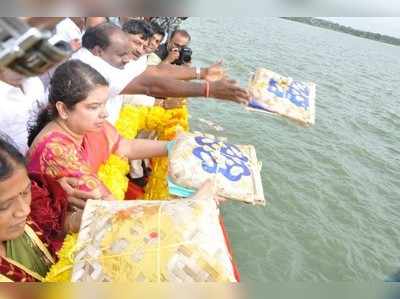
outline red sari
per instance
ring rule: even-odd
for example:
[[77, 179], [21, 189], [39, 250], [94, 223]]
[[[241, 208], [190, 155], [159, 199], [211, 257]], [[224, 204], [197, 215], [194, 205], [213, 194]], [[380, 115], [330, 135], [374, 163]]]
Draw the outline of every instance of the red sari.
[[27, 158], [28, 162], [27, 168], [29, 173], [40, 173], [57, 180], [63, 177], [72, 177], [79, 178], [81, 182], [78, 188], [83, 191], [88, 191], [99, 190], [104, 197], [110, 194], [110, 193], [97, 177], [97, 173], [101, 165], [107, 161], [110, 155], [116, 151], [121, 137], [113, 126], [106, 122], [101, 131], [87, 133], [84, 137], [80, 148], [76, 145], [73, 139], [68, 133], [59, 131], [52, 131], [41, 138], [28, 152]]
[[30, 178], [33, 182], [32, 187], [31, 217], [44, 232], [50, 241], [51, 249], [55, 252], [60, 248], [65, 237], [64, 224], [68, 208], [68, 203], [67, 196], [57, 181], [59, 179], [63, 177], [72, 177], [79, 178], [81, 182], [78, 187], [80, 190], [87, 191], [99, 190], [102, 196], [106, 196], [110, 193], [97, 177], [97, 173], [100, 166], [106, 162], [111, 153], [115, 152], [121, 137], [114, 128], [110, 124], [106, 123], [101, 131], [88, 133], [84, 137], [81, 147], [78, 148], [71, 137], [66, 133], [58, 131], [52, 131], [44, 136], [28, 151], [27, 158], [28, 163], [27, 167]]
[[45, 236], [51, 253], [55, 254], [61, 247], [65, 236], [64, 227], [64, 223], [68, 208], [67, 195], [57, 181], [50, 177], [45, 175], [30, 173], [30, 177], [32, 184], [32, 189], [31, 212], [30, 217], [38, 226]]

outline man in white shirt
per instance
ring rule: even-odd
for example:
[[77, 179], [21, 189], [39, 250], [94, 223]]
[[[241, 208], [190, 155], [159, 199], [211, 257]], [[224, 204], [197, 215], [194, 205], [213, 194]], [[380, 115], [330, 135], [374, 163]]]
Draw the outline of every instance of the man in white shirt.
[[[240, 88], [234, 81], [223, 79], [224, 73], [219, 63], [204, 69], [169, 65], [155, 66], [147, 66], [147, 57], [143, 56], [146, 38], [139, 39], [133, 42], [129, 35], [115, 25], [107, 23], [86, 30], [82, 38], [82, 48], [72, 55], [72, 59], [78, 59], [90, 65], [106, 78], [109, 84], [110, 93], [107, 108], [109, 116], [108, 120], [114, 125], [119, 116], [123, 101], [121, 94], [142, 94], [157, 97], [178, 97], [209, 96], [241, 102], [247, 102], [249, 98], [248, 92]], [[184, 81], [194, 79], [218, 79], [219, 81], [199, 83]]]
[[61, 40], [69, 43], [74, 51], [81, 48], [81, 39], [84, 32], [86, 28], [94, 27], [107, 22], [107, 17], [70, 17], [64, 19], [56, 25], [55, 32], [55, 36], [50, 41], [56, 41]]
[[142, 60], [134, 61], [130, 61], [127, 43], [127, 36], [117, 27], [110, 24], [99, 25], [104, 30], [99, 30], [95, 28], [88, 29], [84, 36], [83, 45], [84, 47], [72, 55], [71, 59], [78, 59], [88, 64], [99, 72], [109, 83], [110, 92], [109, 99], [107, 103], [107, 110], [109, 115], [108, 120], [114, 125], [119, 116], [119, 113], [122, 106], [123, 99], [120, 94], [124, 88], [128, 85], [131, 80], [141, 74], [146, 69], [146, 65]]
[[26, 78], [22, 75], [16, 73], [9, 69], [5, 68], [0, 70], [0, 101], [3, 108], [0, 113], [0, 125], [1, 131], [7, 134], [13, 139], [21, 153], [24, 154], [28, 151], [28, 123], [35, 120], [40, 107], [39, 106], [45, 105], [46, 101], [44, 95], [44, 88], [41, 80], [37, 77]]
[[70, 44], [73, 50], [78, 50], [81, 46], [81, 39], [84, 31], [85, 23], [85, 17], [69, 17], [71, 18], [66, 18], [56, 25], [55, 31], [55, 35], [52, 39], [56, 40], [56, 39], [64, 41]]
[[[212, 97], [247, 104], [249, 97], [249, 93], [237, 85], [235, 81], [226, 78], [220, 64], [215, 64], [207, 68], [198, 68], [169, 65], [147, 66], [140, 59], [130, 62], [131, 45], [126, 34], [117, 25], [106, 23], [87, 29], [82, 38], [82, 48], [72, 55], [72, 59], [78, 59], [90, 65], [102, 74], [109, 83], [110, 91], [110, 97], [108, 105], [111, 110], [109, 111], [110, 117], [116, 119], [118, 115], [112, 117], [113, 112], [121, 108], [122, 100], [114, 100], [113, 97], [120, 94], [143, 94], [156, 97]], [[194, 79], [207, 79], [205, 83], [190, 82], [186, 81]]]
[[[151, 26], [147, 22], [143, 20], [132, 19], [125, 22], [122, 28], [125, 33], [126, 31], [130, 44], [130, 54], [131, 62], [126, 65], [127, 68], [132, 64], [140, 65], [141, 68], [147, 68], [148, 62], [148, 54], [146, 50], [150, 39], [154, 33]], [[130, 95], [124, 97], [124, 103], [127, 103], [139, 106], [147, 106], [162, 105], [164, 101], [162, 100], [157, 100], [153, 97], [142, 94], [140, 95]], [[136, 61], [134, 63], [132, 61]]]

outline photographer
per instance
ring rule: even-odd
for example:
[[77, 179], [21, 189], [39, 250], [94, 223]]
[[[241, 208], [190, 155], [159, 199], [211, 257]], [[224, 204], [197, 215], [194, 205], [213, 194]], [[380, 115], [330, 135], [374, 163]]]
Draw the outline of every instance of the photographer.
[[165, 64], [186, 65], [190, 65], [192, 52], [188, 45], [191, 39], [191, 38], [188, 32], [184, 30], [177, 30], [172, 33], [170, 40], [166, 44], [162, 44], [156, 52], [155, 52], [161, 60], [161, 63]]

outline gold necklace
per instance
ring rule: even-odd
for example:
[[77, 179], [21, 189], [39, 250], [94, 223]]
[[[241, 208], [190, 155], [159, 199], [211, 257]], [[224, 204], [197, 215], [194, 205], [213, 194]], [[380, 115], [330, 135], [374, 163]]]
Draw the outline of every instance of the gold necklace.
[[71, 130], [65, 125], [61, 123], [57, 118], [56, 120], [54, 120], [57, 125], [65, 132], [71, 136], [74, 141], [74, 142], [81, 151], [83, 147], [83, 136], [75, 133]]

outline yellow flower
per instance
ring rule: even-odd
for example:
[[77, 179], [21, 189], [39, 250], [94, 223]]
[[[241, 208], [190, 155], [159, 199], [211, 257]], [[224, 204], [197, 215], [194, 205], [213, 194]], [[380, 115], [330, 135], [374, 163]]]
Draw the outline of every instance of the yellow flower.
[[[120, 116], [115, 125], [119, 133], [126, 139], [134, 139], [141, 130], [155, 130], [158, 134], [160, 140], [173, 140], [178, 132], [182, 130], [189, 131], [188, 114], [187, 106], [181, 108], [166, 110], [160, 107], [137, 107], [130, 105], [125, 105], [121, 111]], [[99, 168], [98, 177], [102, 182], [117, 199], [123, 199], [128, 186], [128, 179], [126, 176], [129, 171], [129, 164], [127, 160], [116, 155], [111, 155], [106, 163]], [[60, 251], [58, 252], [59, 260], [56, 264], [52, 266], [45, 279], [46, 282], [68, 282], [71, 278], [73, 263], [73, 257], [77, 239], [77, 234], [67, 236]], [[168, 165], [168, 157], [152, 158], [153, 171], [145, 190], [145, 199], [167, 199], [169, 195], [167, 183]]]
[[142, 107], [138, 108], [134, 106], [130, 105], [125, 105], [122, 109], [119, 118], [116, 123], [115, 126], [118, 131], [123, 137], [127, 139], [131, 139], [135, 138], [140, 130], [143, 129], [145, 121], [145, 117], [147, 113], [147, 107]]
[[59, 261], [51, 267], [50, 271], [47, 274], [43, 282], [69, 282], [71, 278], [72, 271], [73, 265], [73, 255], [75, 248], [77, 240], [77, 234], [70, 234], [72, 235], [67, 235], [60, 250], [57, 254], [59, 258]]
[[[167, 110], [161, 109], [163, 108], [155, 109], [150, 115], [150, 122], [159, 124], [157, 130], [159, 134], [159, 138], [162, 140], [174, 140], [178, 131], [189, 131], [188, 112], [186, 105], [181, 108]], [[167, 199], [170, 197], [167, 184], [168, 164], [168, 157], [161, 157], [152, 159], [153, 170], [145, 189], [145, 199], [156, 199], [154, 200]], [[159, 111], [164, 111], [164, 114], [161, 116]]]
[[98, 177], [113, 195], [117, 199], [122, 200], [125, 198], [125, 194], [128, 188], [128, 181], [127, 175], [129, 172], [129, 164], [127, 158], [122, 158], [116, 155], [112, 154], [109, 158], [106, 163], [100, 166], [98, 173]]

